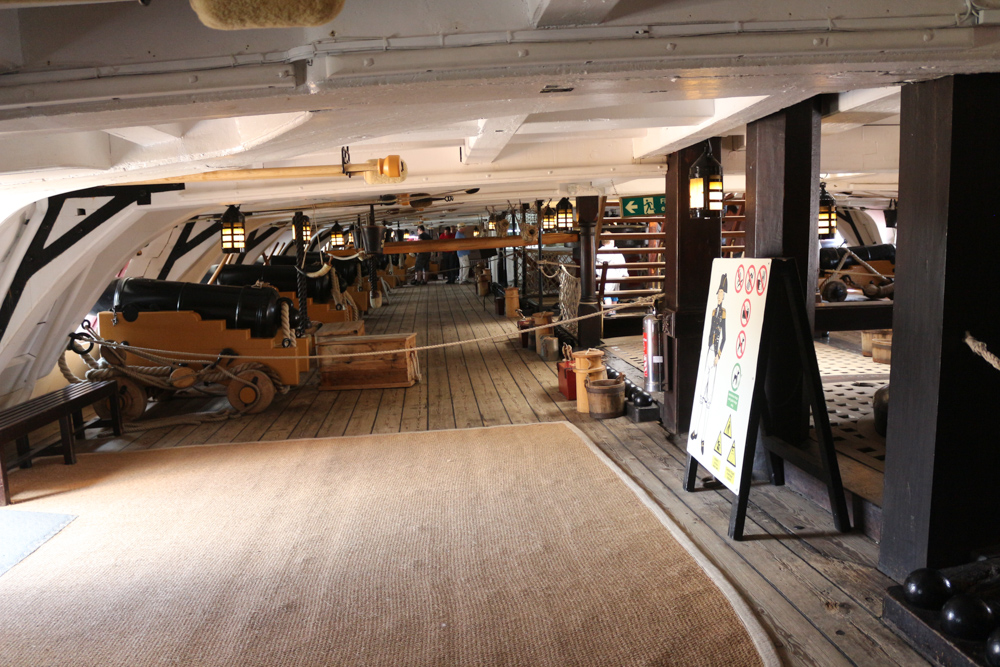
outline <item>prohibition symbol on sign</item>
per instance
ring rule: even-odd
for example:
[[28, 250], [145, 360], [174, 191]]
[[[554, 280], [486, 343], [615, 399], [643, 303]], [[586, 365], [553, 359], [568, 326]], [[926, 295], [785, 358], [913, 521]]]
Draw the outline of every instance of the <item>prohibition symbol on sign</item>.
[[731, 387], [733, 391], [737, 390], [740, 384], [742, 377], [742, 373], [740, 363], [735, 363], [731, 373]]
[[767, 282], [767, 270], [766, 266], [761, 266], [757, 272], [756, 291], [758, 295], [763, 295]]
[[746, 335], [744, 331], [740, 331], [738, 335], [735, 347], [737, 358], [742, 358], [747, 346]]
[[750, 317], [751, 309], [751, 303], [749, 299], [745, 299], [742, 306], [740, 315], [741, 321], [741, 326], [747, 326]]
[[750, 266], [747, 271], [745, 283], [745, 291], [748, 295], [753, 293], [755, 282], [755, 268], [752, 266]]
[[741, 264], [737, 269], [735, 276], [735, 281], [736, 285], [735, 289], [737, 293], [742, 292], [744, 284], [745, 276], [745, 267]]

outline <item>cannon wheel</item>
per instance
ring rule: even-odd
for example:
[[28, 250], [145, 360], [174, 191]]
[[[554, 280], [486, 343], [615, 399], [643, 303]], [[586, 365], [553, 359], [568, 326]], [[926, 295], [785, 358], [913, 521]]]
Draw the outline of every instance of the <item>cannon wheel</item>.
[[[123, 421], [133, 421], [142, 416], [145, 411], [148, 399], [146, 389], [131, 379], [117, 377], [118, 387], [118, 400]], [[94, 405], [95, 412], [103, 419], [111, 419], [110, 405], [105, 400]]]
[[266, 374], [258, 370], [250, 370], [239, 373], [237, 377], [247, 382], [231, 381], [227, 390], [227, 397], [230, 403], [235, 409], [248, 414], [256, 414], [266, 409], [274, 399], [275, 393], [274, 384]]

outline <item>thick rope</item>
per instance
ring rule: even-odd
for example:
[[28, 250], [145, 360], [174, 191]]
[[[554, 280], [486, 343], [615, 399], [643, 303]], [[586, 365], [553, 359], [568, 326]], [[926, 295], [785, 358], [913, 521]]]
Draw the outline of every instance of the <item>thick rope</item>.
[[[516, 338], [522, 334], [544, 329], [549, 329], [554, 325], [563, 325], [604, 315], [606, 313], [624, 309], [648, 307], [664, 295], [655, 295], [641, 298], [633, 302], [624, 304], [618, 304], [584, 315], [568, 319], [561, 319], [545, 324], [529, 328], [466, 340], [401, 349], [353, 353], [303, 355], [296, 357], [302, 359], [337, 359], [384, 355], [398, 353], [413, 353], [507, 338]], [[215, 355], [131, 346], [102, 340], [94, 343], [102, 346], [117, 349], [124, 349], [131, 353], [147, 357], [151, 360], [160, 359], [168, 363], [181, 364], [204, 364], [206, 359], [233, 358], [249, 360], [287, 360], [289, 356], [245, 355]], [[180, 359], [161, 357], [157, 355], [187, 355], [193, 357], [202, 357], [195, 359]]]
[[281, 323], [283, 335], [285, 339], [290, 341], [290, 347], [297, 347], [297, 340], [295, 335], [291, 328], [290, 319], [290, 309], [289, 305], [285, 300], [281, 304]]
[[75, 375], [69, 367], [66, 358], [66, 350], [64, 350], [58, 360], [58, 366], [64, 377], [70, 384], [82, 383], [84, 380]]
[[986, 344], [978, 340], [967, 331], [963, 340], [967, 344], [972, 351], [985, 360], [996, 369], [1000, 371], [1000, 358], [988, 351]]

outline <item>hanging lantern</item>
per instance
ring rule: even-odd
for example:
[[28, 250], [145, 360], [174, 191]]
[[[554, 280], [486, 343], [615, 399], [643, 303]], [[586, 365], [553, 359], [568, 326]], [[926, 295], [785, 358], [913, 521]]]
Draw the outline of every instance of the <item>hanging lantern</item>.
[[343, 249], [346, 247], [347, 241], [346, 235], [339, 222], [335, 222], [330, 232], [329, 242], [332, 249]]
[[555, 232], [557, 229], [557, 215], [556, 210], [547, 205], [541, 210], [542, 229], [543, 233]]
[[572, 230], [574, 225], [574, 212], [573, 207], [568, 198], [564, 197], [558, 202], [556, 207], [557, 227], [560, 231], [568, 232]]
[[721, 218], [724, 207], [723, 202], [723, 184], [722, 180], [723, 172], [721, 164], [713, 155], [711, 141], [705, 141], [706, 147], [705, 151], [692, 166], [689, 171], [690, 195], [690, 218]]
[[295, 230], [296, 240], [301, 240], [304, 245], [310, 243], [312, 235], [312, 230], [309, 217], [298, 213], [296, 217], [300, 217], [301, 223], [295, 226]]
[[221, 246], [222, 252], [228, 254], [245, 252], [245, 216], [240, 212], [239, 207], [230, 205], [220, 219], [221, 225]]
[[497, 227], [496, 226], [496, 214], [491, 214], [488, 219], [487, 228], [488, 232], [495, 232]]
[[821, 181], [820, 186], [818, 224], [818, 235], [820, 239], [830, 239], [835, 238], [837, 223], [836, 199], [825, 190], [826, 183]]

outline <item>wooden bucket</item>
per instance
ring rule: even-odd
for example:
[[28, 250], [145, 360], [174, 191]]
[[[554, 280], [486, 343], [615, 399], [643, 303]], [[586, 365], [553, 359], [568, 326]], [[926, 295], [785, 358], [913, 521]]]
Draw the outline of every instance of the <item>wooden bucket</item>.
[[891, 362], [891, 338], [887, 339], [874, 339], [872, 342], [872, 360], [877, 363], [890, 364]]
[[577, 411], [581, 413], [589, 413], [589, 403], [585, 383], [588, 378], [599, 380], [607, 379], [606, 368], [603, 364], [604, 351], [589, 349], [574, 352], [576, 388]]
[[[532, 315], [533, 321], [533, 326], [537, 327], [551, 323], [553, 315], [552, 311], [541, 311]], [[537, 353], [541, 354], [542, 350], [542, 338], [546, 336], [550, 336], [554, 333], [552, 327], [546, 327], [535, 331], [535, 348]]]
[[862, 337], [861, 342], [862, 352], [863, 356], [870, 357], [872, 356], [872, 341], [878, 338], [884, 338], [887, 333], [891, 340], [892, 329], [883, 329], [881, 330], [864, 330], [860, 333]]
[[542, 350], [540, 354], [541, 358], [545, 361], [559, 361], [561, 358], [559, 339], [555, 336], [545, 336], [542, 340]]
[[519, 292], [517, 287], [509, 287], [505, 289], [505, 314], [507, 318], [514, 318], [518, 316], [519, 302]]
[[589, 415], [595, 419], [608, 419], [623, 416], [625, 407], [625, 390], [624, 377], [620, 376], [613, 380], [587, 380], [586, 387], [589, 403]]

